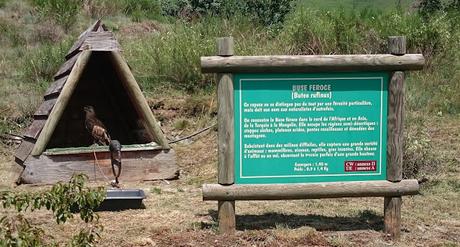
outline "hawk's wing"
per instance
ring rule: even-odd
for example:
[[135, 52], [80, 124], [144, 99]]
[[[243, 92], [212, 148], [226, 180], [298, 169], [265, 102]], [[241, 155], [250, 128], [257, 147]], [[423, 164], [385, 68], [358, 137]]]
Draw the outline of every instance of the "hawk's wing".
[[97, 143], [102, 144], [109, 145], [111, 139], [103, 123], [98, 119], [94, 117], [90, 117], [86, 119], [85, 124], [85, 125], [87, 129], [91, 134], [94, 139]]

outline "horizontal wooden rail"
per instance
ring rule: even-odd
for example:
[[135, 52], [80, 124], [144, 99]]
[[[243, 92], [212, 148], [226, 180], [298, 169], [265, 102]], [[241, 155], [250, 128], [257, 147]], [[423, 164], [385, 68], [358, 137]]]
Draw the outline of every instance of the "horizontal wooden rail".
[[203, 200], [276, 200], [299, 199], [313, 199], [328, 198], [351, 197], [370, 197], [391, 196], [414, 195], [418, 194], [419, 188], [418, 180], [412, 179], [410, 180], [403, 180], [396, 183], [384, 180], [375, 181], [353, 182], [308, 183], [298, 184], [247, 184], [234, 185], [204, 184], [202, 188]]
[[277, 56], [237, 56], [225, 57], [219, 56], [201, 57], [201, 67], [203, 73], [226, 73], [249, 72], [291, 72], [352, 71], [389, 71], [418, 70], [423, 68], [425, 60], [422, 54], [408, 54], [399, 56], [388, 54], [373, 54], [371, 55], [309, 55], [289, 56], [285, 55]]

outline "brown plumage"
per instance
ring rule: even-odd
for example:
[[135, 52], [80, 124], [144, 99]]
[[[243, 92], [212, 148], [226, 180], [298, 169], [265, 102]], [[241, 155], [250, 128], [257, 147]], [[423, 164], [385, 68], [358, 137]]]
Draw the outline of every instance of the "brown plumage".
[[92, 136], [95, 143], [103, 145], [109, 145], [109, 144], [111, 140], [110, 136], [107, 131], [106, 127], [104, 125], [96, 116], [95, 109], [91, 106], [86, 106], [85, 105], [84, 110], [86, 114], [85, 119], [85, 124], [86, 128]]

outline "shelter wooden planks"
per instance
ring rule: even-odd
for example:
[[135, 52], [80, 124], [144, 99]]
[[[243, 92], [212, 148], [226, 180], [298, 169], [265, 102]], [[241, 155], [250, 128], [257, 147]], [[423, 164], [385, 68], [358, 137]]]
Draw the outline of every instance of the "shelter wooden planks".
[[77, 54], [68, 60], [63, 64], [55, 75], [54, 78], [56, 80], [67, 75], [72, 71], [73, 67], [78, 59], [81, 53], [79, 53]]
[[68, 52], [65, 57], [67, 59], [69, 59], [75, 55], [79, 52], [79, 49], [89, 34], [90, 32], [99, 30], [101, 25], [101, 20], [97, 20], [96, 22], [81, 34], [80, 35], [77, 40]]
[[120, 50], [120, 46], [119, 44], [115, 38], [113, 33], [111, 32], [103, 31], [105, 32], [90, 32], [86, 39], [83, 43], [79, 49], [82, 50], [105, 51], [118, 51]]
[[45, 119], [35, 119], [29, 127], [25, 134], [23, 135], [25, 136], [35, 140], [37, 139], [47, 120]]
[[34, 114], [34, 117], [37, 118], [46, 118], [50, 113], [55, 104], [57, 99], [55, 98], [49, 98], [51, 99], [46, 99], [40, 106]]
[[15, 156], [17, 161], [19, 160], [21, 162], [18, 162], [21, 165], [23, 165], [23, 163], [27, 158], [30, 154], [32, 150], [34, 145], [34, 141], [31, 139], [25, 138], [22, 142], [19, 147], [16, 151]]
[[64, 76], [53, 82], [49, 87], [45, 93], [44, 98], [46, 99], [54, 97], [61, 92], [62, 89], [67, 80], [68, 76]]
[[[113, 177], [110, 162], [110, 152], [98, 153], [96, 162], [93, 153], [66, 155], [55, 155], [51, 156], [43, 155], [35, 157], [31, 156], [26, 160], [27, 165], [22, 175], [22, 182], [27, 183], [53, 183], [61, 181], [68, 181], [74, 173], [83, 173], [88, 175], [91, 180], [103, 181], [107, 181], [106, 177], [111, 179]], [[127, 181], [154, 180], [163, 179], [172, 179], [177, 177], [177, 168], [175, 164], [175, 152], [172, 150], [149, 150], [145, 151], [126, 152], [122, 150], [122, 165], [123, 167], [120, 179], [122, 182]]]

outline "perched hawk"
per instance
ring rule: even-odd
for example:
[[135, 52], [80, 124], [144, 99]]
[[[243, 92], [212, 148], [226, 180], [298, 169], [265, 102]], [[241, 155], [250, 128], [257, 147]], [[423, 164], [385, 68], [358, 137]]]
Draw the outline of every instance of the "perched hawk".
[[95, 109], [91, 106], [86, 106], [85, 105], [84, 110], [86, 114], [85, 120], [85, 124], [86, 128], [92, 136], [95, 144], [96, 143], [102, 145], [109, 145], [109, 144], [111, 140], [110, 136], [107, 131], [106, 127], [104, 125], [96, 116]]

